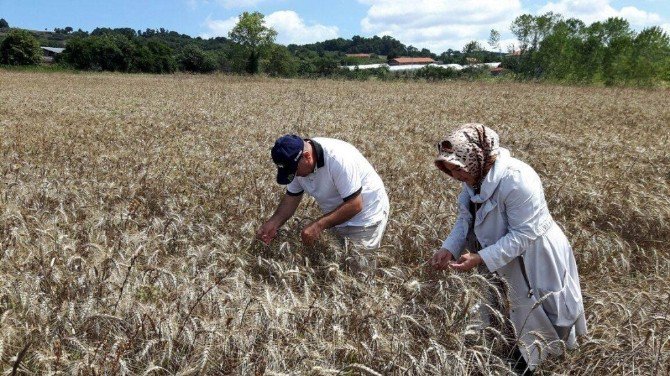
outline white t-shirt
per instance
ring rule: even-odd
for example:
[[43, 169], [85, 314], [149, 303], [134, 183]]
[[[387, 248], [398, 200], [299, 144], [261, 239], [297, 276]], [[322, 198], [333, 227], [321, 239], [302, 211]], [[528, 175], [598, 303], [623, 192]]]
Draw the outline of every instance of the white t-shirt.
[[389, 200], [383, 182], [372, 166], [362, 154], [353, 145], [340, 140], [328, 138], [312, 138], [312, 142], [317, 160], [316, 170], [312, 173], [305, 177], [296, 176], [292, 182], [287, 185], [287, 195], [298, 195], [305, 192], [314, 197], [323, 213], [328, 213], [334, 210], [346, 200], [355, 196], [360, 191], [363, 202], [363, 210], [346, 222], [335, 227], [352, 226], [369, 226], [380, 222], [389, 211]]

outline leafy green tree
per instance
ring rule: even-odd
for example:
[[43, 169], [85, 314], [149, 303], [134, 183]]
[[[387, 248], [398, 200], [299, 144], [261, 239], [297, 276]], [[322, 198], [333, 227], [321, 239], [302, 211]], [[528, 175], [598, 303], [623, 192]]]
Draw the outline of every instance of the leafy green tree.
[[10, 31], [0, 45], [0, 63], [11, 65], [36, 65], [41, 62], [42, 52], [38, 41], [32, 34], [25, 30], [16, 29], [11, 31]]
[[146, 44], [142, 44], [136, 41], [137, 48], [136, 48], [133, 60], [132, 67], [133, 71], [138, 71], [152, 73], [172, 73], [176, 71], [177, 67], [177, 62], [173, 55], [173, 51], [164, 42], [153, 40], [149, 40]]
[[291, 77], [296, 75], [298, 70], [298, 63], [291, 53], [286, 47], [278, 45], [273, 45], [270, 49], [267, 55], [267, 59], [264, 61], [263, 68], [264, 72], [272, 76], [278, 76]]
[[613, 85], [626, 79], [629, 65], [630, 56], [632, 52], [634, 35], [635, 34], [630, 28], [629, 22], [621, 18], [608, 18], [602, 25], [602, 42], [603, 46], [602, 59], [602, 79], [606, 85]]
[[216, 58], [210, 53], [204, 51], [196, 45], [190, 44], [183, 49], [178, 59], [179, 69], [183, 71], [202, 73], [207, 73], [216, 70], [217, 66]]
[[8, 23], [4, 18], [0, 18], [0, 28], [9, 28], [9, 24]]
[[177, 68], [177, 63], [172, 49], [167, 46], [164, 42], [156, 40], [145, 41], [139, 38], [130, 39], [121, 34], [107, 33], [96, 36], [86, 37], [77, 37], [70, 39], [62, 56], [62, 63], [76, 69], [91, 70], [100, 70], [130, 72], [167, 73], [174, 72]]
[[670, 37], [660, 27], [656, 26], [645, 29], [637, 35], [633, 43], [633, 48], [631, 70], [631, 78], [639, 85], [653, 85], [656, 79], [670, 80]]
[[532, 37], [535, 21], [535, 17], [529, 14], [523, 14], [515, 19], [510, 29], [512, 33], [516, 36], [519, 42], [519, 46], [522, 53], [526, 51], [531, 45], [533, 37]]
[[543, 67], [539, 64], [537, 52], [541, 43], [552, 31], [555, 24], [561, 20], [561, 16], [552, 12], [539, 16], [534, 16], [529, 14], [525, 14], [517, 17], [510, 28], [512, 32], [517, 38], [520, 47], [521, 53], [516, 64], [518, 71], [516, 72], [527, 77], [540, 77], [543, 73]]
[[229, 32], [229, 37], [232, 41], [241, 45], [248, 51], [247, 66], [247, 72], [253, 74], [258, 73], [259, 67], [259, 62], [261, 55], [265, 50], [273, 45], [277, 32], [272, 28], [265, 26], [264, 15], [259, 12], [244, 12], [239, 18], [237, 23], [233, 29]]
[[483, 51], [484, 49], [478, 41], [473, 40], [473, 41], [468, 42], [463, 48], [463, 50], [462, 50], [464, 54], [472, 54]]
[[324, 53], [323, 55], [318, 57], [313, 61], [314, 69], [314, 73], [320, 76], [330, 76], [334, 73], [339, 69], [339, 65], [338, 61], [332, 53], [330, 54]]
[[575, 81], [574, 71], [576, 67], [575, 63], [578, 57], [578, 48], [581, 41], [575, 19], [569, 19], [564, 21], [560, 21], [555, 25], [552, 33], [548, 35], [541, 41], [539, 50], [537, 51], [536, 58], [537, 63], [542, 67], [545, 77], [557, 80], [562, 80]]
[[474, 40], [469, 42], [463, 47], [462, 52], [463, 52], [462, 59], [459, 63], [462, 64], [479, 63], [483, 62], [486, 54], [483, 46], [477, 41]]
[[492, 49], [500, 51], [500, 40], [501, 36], [499, 32], [495, 29], [491, 29], [488, 42], [489, 45]]

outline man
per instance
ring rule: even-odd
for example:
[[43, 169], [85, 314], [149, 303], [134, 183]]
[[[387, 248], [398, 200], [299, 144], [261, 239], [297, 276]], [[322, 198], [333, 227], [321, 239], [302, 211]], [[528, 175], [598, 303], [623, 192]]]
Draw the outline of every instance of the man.
[[[274, 214], [257, 230], [257, 237], [267, 245], [276, 237], [277, 231], [295, 212], [305, 192], [313, 196], [324, 214], [301, 230], [301, 241], [307, 245], [313, 244], [324, 230], [332, 228], [344, 245], [350, 243], [364, 252], [368, 256], [379, 247], [387, 224], [389, 209], [389, 200], [382, 180], [362, 154], [351, 144], [337, 139], [323, 138], [303, 139], [295, 135], [286, 135], [277, 139], [271, 152], [272, 158], [277, 167], [277, 182], [288, 187]], [[355, 261], [360, 264], [369, 264], [375, 261], [366, 259]], [[362, 270], [367, 265], [359, 265]]]

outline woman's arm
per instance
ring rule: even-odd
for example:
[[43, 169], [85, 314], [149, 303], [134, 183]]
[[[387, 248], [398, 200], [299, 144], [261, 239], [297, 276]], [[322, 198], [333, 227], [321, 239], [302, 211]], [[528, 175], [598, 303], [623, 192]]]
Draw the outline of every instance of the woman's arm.
[[458, 197], [458, 203], [459, 213], [451, 232], [442, 245], [442, 248], [448, 250], [452, 253], [454, 259], [458, 259], [465, 247], [468, 231], [472, 218], [469, 208], [470, 197], [466, 188], [464, 186]]

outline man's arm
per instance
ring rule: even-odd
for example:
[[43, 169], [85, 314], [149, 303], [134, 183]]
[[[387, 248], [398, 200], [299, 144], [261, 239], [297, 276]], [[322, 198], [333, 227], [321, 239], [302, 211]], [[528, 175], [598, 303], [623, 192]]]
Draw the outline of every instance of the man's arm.
[[285, 194], [279, 204], [273, 215], [261, 226], [257, 232], [257, 237], [266, 244], [269, 244], [276, 236], [277, 231], [295, 212], [302, 198], [302, 195], [295, 195]]
[[317, 221], [323, 229], [327, 229], [343, 223], [351, 219], [363, 209], [363, 203], [362, 196], [359, 191], [355, 196], [344, 202], [335, 209], [319, 218]]
[[332, 211], [324, 215], [304, 228], [301, 235], [304, 244], [311, 244], [318, 238], [320, 233], [324, 230], [346, 222], [363, 210], [363, 203], [362, 196], [359, 190], [355, 196], [348, 199]]

